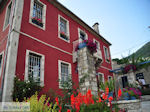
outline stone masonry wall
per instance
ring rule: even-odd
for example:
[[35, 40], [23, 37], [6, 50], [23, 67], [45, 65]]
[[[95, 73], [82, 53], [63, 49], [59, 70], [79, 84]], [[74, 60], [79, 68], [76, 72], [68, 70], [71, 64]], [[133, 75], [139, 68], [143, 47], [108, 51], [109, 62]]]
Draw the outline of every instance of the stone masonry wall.
[[80, 90], [82, 94], [85, 94], [89, 88], [91, 90], [93, 95], [97, 95], [98, 88], [97, 87], [97, 81], [96, 76], [95, 63], [94, 58], [93, 56], [87, 48], [88, 47], [85, 47], [83, 48], [79, 50], [78, 50], [77, 54], [78, 52], [78, 67], [79, 81], [81, 81], [81, 79], [84, 79], [82, 85], [80, 85]]

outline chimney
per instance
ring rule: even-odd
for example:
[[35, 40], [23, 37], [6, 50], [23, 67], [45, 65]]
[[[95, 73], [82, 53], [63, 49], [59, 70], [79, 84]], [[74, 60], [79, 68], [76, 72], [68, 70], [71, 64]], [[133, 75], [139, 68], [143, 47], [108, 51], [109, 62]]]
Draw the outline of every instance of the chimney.
[[97, 22], [92, 26], [95, 31], [99, 34], [99, 23]]

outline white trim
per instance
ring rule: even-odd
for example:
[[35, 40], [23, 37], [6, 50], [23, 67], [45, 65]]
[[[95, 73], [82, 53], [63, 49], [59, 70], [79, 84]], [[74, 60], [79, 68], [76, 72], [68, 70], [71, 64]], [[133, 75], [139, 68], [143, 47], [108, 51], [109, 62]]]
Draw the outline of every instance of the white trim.
[[0, 78], [1, 76], [2, 71], [3, 63], [4, 58], [3, 60], [4, 56], [4, 52], [3, 50], [0, 54], [1, 56], [2, 54], [2, 58], [0, 68]]
[[112, 70], [108, 68], [103, 66], [99, 66], [102, 68], [109, 70]]
[[[11, 2], [12, 4], [12, 1], [10, 1], [7, 6], [5, 14], [5, 18], [3, 26], [3, 32], [9, 25], [9, 23], [6, 25], [6, 21], [8, 10], [8, 6], [11, 4], [11, 5], [11, 9], [12, 11], [12, 6]], [[9, 22], [10, 22], [10, 17], [9, 18]], [[10, 11], [10, 15], [11, 15], [11, 13]]]
[[93, 40], [94, 44], [96, 41], [98, 44], [98, 48], [100, 51], [100, 42], [98, 40], [94, 39]]
[[[108, 48], [105, 46], [103, 46], [104, 54], [105, 58], [105, 62], [110, 63], [109, 54]], [[105, 47], [107, 51], [106, 52], [105, 51]], [[107, 52], [107, 56], [106, 58], [106, 53]], [[108, 60], [109, 60], [109, 61], [108, 62]]]
[[14, 31], [23, 35], [30, 38], [43, 44], [47, 46], [58, 50], [64, 53], [68, 54], [72, 56], [73, 54], [64, 50], [61, 49], [52, 45], [42, 41], [32, 36], [20, 31], [14, 30]]
[[[70, 34], [69, 25], [69, 21], [65, 18], [59, 14], [58, 15], [58, 37], [63, 40], [69, 43], [70, 43]], [[61, 18], [66, 21], [67, 25], [67, 34], [68, 40], [64, 39], [61, 37], [60, 36], [60, 18]]]
[[32, 20], [33, 12], [34, 0], [31, 0], [30, 4], [30, 8], [29, 19], [29, 23], [43, 30], [47, 29], [46, 28], [46, 11], [47, 7], [44, 3], [39, 0], [37, 0], [39, 3], [43, 5], [43, 9], [42, 14], [43, 12], [42, 19], [43, 27], [41, 27], [33, 23]]
[[64, 63], [69, 65], [69, 72], [68, 72], [70, 76], [70, 79], [72, 79], [72, 75], [71, 77], [72, 73], [71, 66], [71, 63], [65, 61], [59, 60], [58, 61], [58, 74], [59, 84], [59, 88], [63, 88], [62, 87], [60, 83], [61, 79], [61, 63]]
[[26, 54], [25, 63], [25, 73], [24, 80], [27, 81], [28, 79], [28, 65], [29, 57], [29, 53], [33, 53], [38, 55], [41, 56], [41, 70], [40, 73], [41, 71], [40, 78], [40, 83], [41, 81], [40, 85], [43, 86], [44, 86], [44, 70], [45, 60], [45, 56], [44, 55], [30, 50], [26, 50]]
[[83, 41], [80, 37], [80, 32], [84, 33], [86, 37], [84, 38], [87, 39], [88, 39], [88, 37], [87, 33], [83, 30], [82, 31], [79, 27], [78, 29], [78, 33], [79, 43]]
[[105, 80], [104, 73], [99, 72], [97, 73], [98, 75], [98, 79], [99, 81], [99, 77], [101, 74], [103, 79], [102, 80], [104, 84]]

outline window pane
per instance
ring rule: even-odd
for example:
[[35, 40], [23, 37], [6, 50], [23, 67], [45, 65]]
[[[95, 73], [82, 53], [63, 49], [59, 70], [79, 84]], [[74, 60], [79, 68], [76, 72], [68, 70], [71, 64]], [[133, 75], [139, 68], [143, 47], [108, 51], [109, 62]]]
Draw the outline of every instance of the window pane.
[[29, 79], [30, 78], [31, 78], [36, 81], [40, 81], [40, 74], [41, 66], [40, 68], [41, 64], [41, 56], [31, 53], [29, 53], [29, 60], [28, 65], [29, 63], [28, 68]]
[[69, 71], [69, 65], [64, 63], [61, 63], [61, 81], [68, 81]]
[[66, 35], [67, 33], [67, 23], [64, 19], [60, 18], [60, 31], [65, 33]]
[[7, 16], [6, 14], [5, 27], [9, 24], [9, 23], [11, 12], [12, 3], [11, 2], [7, 9], [7, 14], [6, 12]]
[[80, 31], [80, 38], [83, 40], [87, 39], [86, 38], [86, 34]]

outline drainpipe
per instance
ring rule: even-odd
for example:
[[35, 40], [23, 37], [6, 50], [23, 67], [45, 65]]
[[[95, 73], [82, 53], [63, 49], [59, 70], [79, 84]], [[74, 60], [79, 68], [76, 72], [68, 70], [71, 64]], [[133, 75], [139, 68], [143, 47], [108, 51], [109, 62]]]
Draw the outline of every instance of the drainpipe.
[[11, 0], [13, 5], [12, 4], [13, 8], [10, 18], [12, 17], [12, 19], [10, 19], [9, 27], [9, 31], [8, 36], [6, 48], [4, 62], [4, 67], [3, 65], [2, 75], [1, 88], [0, 98], [0, 102], [2, 102], [3, 91], [5, 78], [5, 72], [6, 68], [7, 56], [10, 42], [10, 35], [13, 30], [12, 27], [13, 23], [14, 15], [16, 4], [16, 0], [14, 0], [14, 3], [13, 0]]

